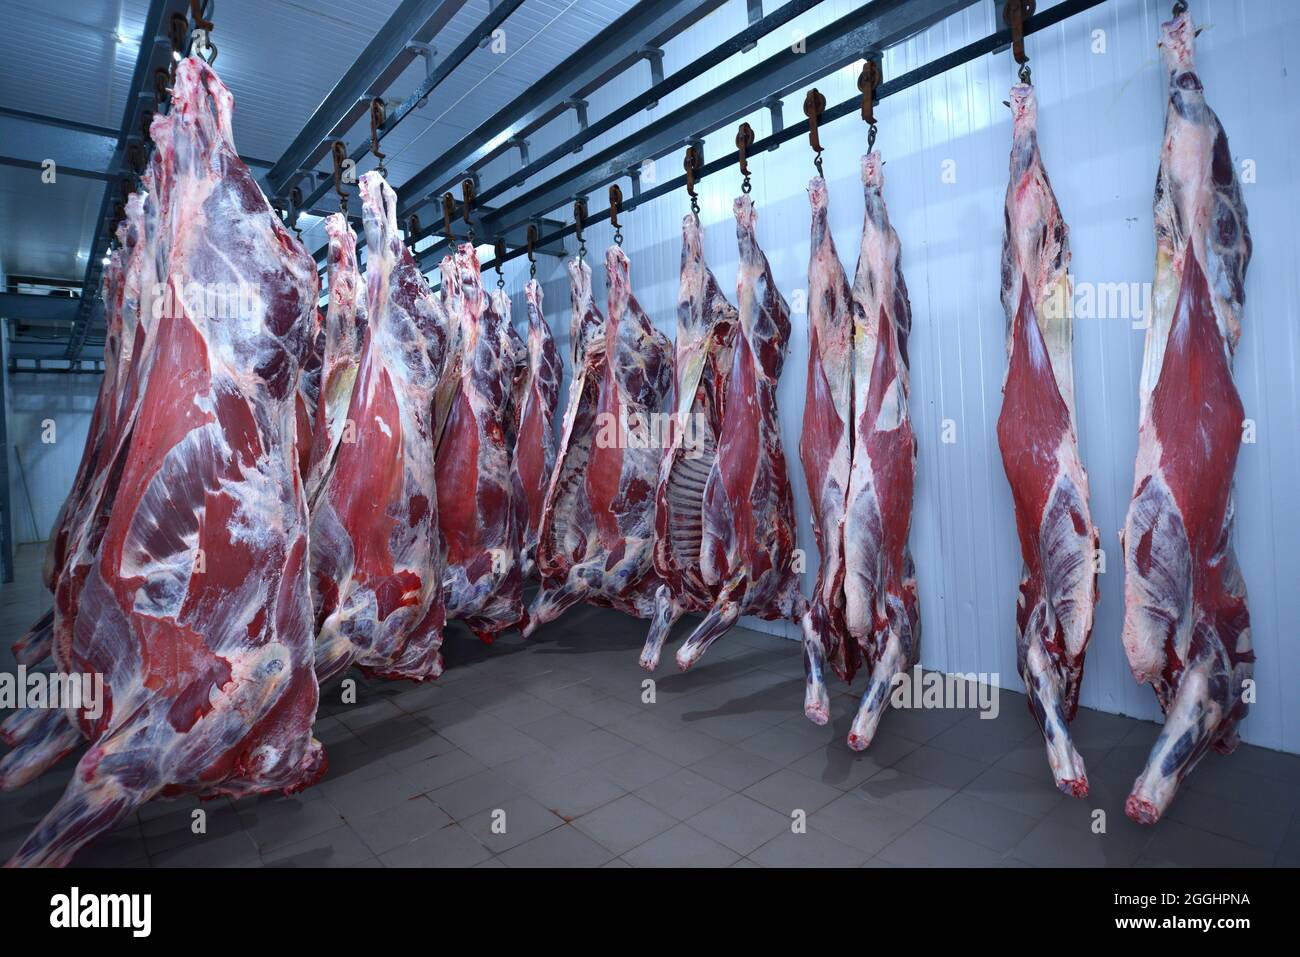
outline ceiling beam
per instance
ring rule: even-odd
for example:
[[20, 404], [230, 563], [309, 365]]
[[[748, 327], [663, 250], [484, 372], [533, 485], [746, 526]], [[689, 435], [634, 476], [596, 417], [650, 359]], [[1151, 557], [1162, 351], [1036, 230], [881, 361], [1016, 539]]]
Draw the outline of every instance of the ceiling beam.
[[368, 111], [370, 98], [381, 95], [401, 74], [417, 55], [412, 43], [430, 43], [465, 4], [466, 0], [404, 0], [317, 108], [294, 140], [263, 178], [263, 190], [269, 196], [282, 196], [294, 184], [303, 170], [314, 167], [327, 153], [331, 142], [345, 134]]

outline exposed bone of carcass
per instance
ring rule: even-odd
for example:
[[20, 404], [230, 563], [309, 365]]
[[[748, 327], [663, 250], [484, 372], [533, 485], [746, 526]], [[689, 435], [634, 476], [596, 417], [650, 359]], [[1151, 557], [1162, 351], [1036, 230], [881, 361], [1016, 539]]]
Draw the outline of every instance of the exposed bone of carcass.
[[572, 337], [575, 364], [561, 447], [544, 505], [536, 557], [543, 585], [530, 611], [526, 635], [581, 600], [613, 608], [647, 619], [654, 611], [654, 594], [661, 582], [653, 568], [654, 493], [661, 450], [648, 433], [653, 419], [672, 407], [672, 345], [651, 323], [631, 292], [627, 256], [615, 245], [606, 254], [610, 314], [602, 326], [591, 297], [590, 268], [580, 259], [570, 263], [573, 304]]

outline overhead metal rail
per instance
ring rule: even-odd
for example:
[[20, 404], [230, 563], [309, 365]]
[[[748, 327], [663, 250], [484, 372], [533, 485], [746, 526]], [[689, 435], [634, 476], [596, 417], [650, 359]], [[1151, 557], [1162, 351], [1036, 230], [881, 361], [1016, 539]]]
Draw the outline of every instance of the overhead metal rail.
[[[632, 198], [643, 192], [636, 172], [645, 161], [657, 159], [857, 60], [868, 51], [885, 49], [976, 3], [981, 0], [874, 0], [807, 36], [798, 50], [786, 47], [696, 99], [566, 169], [489, 214], [470, 212], [477, 235], [488, 241], [557, 209], [572, 199], [629, 176], [633, 179]], [[519, 182], [517, 173], [479, 195], [477, 202], [489, 204]], [[748, 34], [771, 20], [774, 26], [785, 15], [779, 10], [723, 45], [724, 50], [749, 40]], [[420, 252], [421, 263], [438, 258], [451, 244], [445, 238]], [[548, 163], [574, 148], [569, 141], [548, 154]]]
[[331, 142], [347, 133], [368, 111], [370, 99], [382, 95], [416, 58], [421, 47], [432, 56], [432, 43], [465, 4], [467, 0], [404, 0], [314, 112], [299, 134], [263, 178], [262, 187], [267, 196], [280, 197], [308, 170], [312, 169], [328, 153]]
[[[879, 85], [874, 98], [877, 102], [981, 57], [1005, 48], [1011, 43], [1012, 35], [1010, 28], [1004, 28]], [[1108, 0], [1062, 0], [1060, 4], [1024, 20], [1023, 35], [1027, 36], [1053, 26], [1103, 3]], [[746, 147], [746, 156], [750, 158], [808, 134], [811, 127], [807, 119], [796, 124], [784, 127]], [[619, 204], [619, 213], [625, 213], [653, 200], [686, 189], [687, 177], [682, 175], [626, 198]], [[862, 106], [862, 97], [856, 96], [823, 110], [818, 122], [820, 126], [859, 112]], [[736, 167], [741, 156], [738, 150], [701, 165], [693, 174], [696, 182], [705, 177]], [[539, 237], [538, 243], [558, 243], [577, 232], [576, 224], [571, 223], [563, 228]], [[484, 271], [527, 254], [526, 246], [507, 251], [505, 255], [482, 263]], [[583, 228], [609, 220], [612, 211], [608, 208], [598, 212], [590, 212], [584, 217]]]
[[154, 102], [153, 80], [157, 70], [168, 68], [172, 62], [171, 27], [175, 17], [184, 21], [187, 40], [190, 32], [190, 3], [185, 0], [151, 0], [135, 68], [104, 191], [89, 252], [80, 305], [66, 353], [68, 359], [79, 359], [91, 321], [103, 267], [102, 259], [111, 240], [111, 228], [115, 219], [121, 184], [134, 175], [127, 160], [129, 147], [141, 144], [144, 137], [142, 127], [145, 114], [153, 108], [163, 106]]
[[[405, 216], [429, 201], [440, 201], [441, 193], [471, 171], [516, 148], [526, 157], [527, 137], [550, 121], [572, 110], [578, 114], [580, 125], [585, 126], [586, 98], [641, 60], [650, 63], [653, 90], [662, 86], [662, 46], [724, 4], [725, 0], [642, 0], [518, 97], [422, 169], [398, 189], [399, 215]], [[810, 8], [822, 0], [804, 0], [795, 6]]]
[[[491, 40], [495, 31], [501, 27], [512, 13], [522, 5], [523, 0], [495, 0], [489, 4], [489, 11], [474, 29], [449, 53], [438, 62], [409, 96], [394, 110], [388, 111], [384, 122], [375, 130], [374, 139], [380, 142], [413, 111], [476, 50]], [[334, 186], [332, 180], [327, 178], [317, 184], [303, 201], [303, 206], [315, 206]], [[368, 138], [351, 152], [350, 159], [358, 164], [371, 152], [372, 140]]]

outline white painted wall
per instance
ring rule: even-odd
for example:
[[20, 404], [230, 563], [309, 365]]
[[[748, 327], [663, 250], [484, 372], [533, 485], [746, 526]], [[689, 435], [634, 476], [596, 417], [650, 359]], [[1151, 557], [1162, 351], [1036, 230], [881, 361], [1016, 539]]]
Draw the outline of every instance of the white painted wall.
[[[1006, 361], [998, 272], [1011, 122], [1003, 101], [1015, 72], [1010, 53], [987, 57], [886, 100], [877, 108], [891, 217], [900, 236], [913, 311], [912, 412], [919, 439], [919, 475], [911, 539], [922, 604], [922, 664], [947, 671], [1000, 673], [1002, 683], [1016, 688], [1014, 609], [1021, 566], [1012, 505], [994, 433]], [[1299, 4], [1291, 0], [1192, 0], [1193, 13], [1205, 29], [1198, 42], [1198, 62], [1210, 102], [1225, 124], [1236, 160], [1255, 160], [1259, 181], [1244, 188], [1255, 242], [1236, 377], [1249, 416], [1258, 422], [1258, 443], [1243, 447], [1237, 470], [1237, 548], [1250, 594], [1259, 700], [1240, 730], [1253, 743], [1300, 753], [1300, 701], [1292, 692], [1300, 678], [1297, 474], [1300, 470], [1300, 315], [1298, 311], [1300, 168], [1293, 147], [1300, 133]], [[1040, 145], [1071, 233], [1075, 282], [1148, 282], [1153, 268], [1152, 196], [1166, 100], [1166, 77], [1156, 50], [1159, 21], [1168, 17], [1167, 2], [1114, 0], [1027, 40], [1040, 102]], [[1124, 319], [1078, 319], [1075, 326], [1075, 369], [1082, 455], [1090, 476], [1092, 514], [1109, 559], [1081, 694], [1085, 706], [1157, 719], [1155, 696], [1131, 678], [1121, 646], [1122, 559], [1117, 540], [1132, 487], [1143, 332]], [[813, 170], [811, 149], [800, 139], [752, 162], [759, 235], [786, 298], [806, 287], [809, 218], [805, 186]], [[624, 231], [637, 297], [663, 330], [673, 331], [684, 192], [625, 214]], [[863, 207], [858, 170], [867, 131], [856, 115], [823, 128], [834, 237], [852, 275]], [[806, 381], [807, 321], [798, 315], [781, 384], [782, 428], [796, 496], [802, 547], [816, 555], [797, 448]], [[1001, 4], [988, 0], [886, 54], [884, 77], [893, 77], [994, 31]], [[731, 201], [740, 188], [738, 172], [706, 179], [701, 187], [708, 259], [723, 285], [734, 288], [736, 257]], [[667, 72], [744, 25], [744, 4], [738, 0], [667, 49]], [[548, 317], [567, 353], [568, 285], [555, 261], [542, 261]], [[652, 120], [775, 49], [770, 40], [647, 114]], [[642, 87], [647, 78], [635, 70], [591, 108], [593, 118]], [[853, 68], [817, 84], [832, 105], [856, 94]], [[823, 4], [796, 24], [810, 32], [855, 6], [843, 0]], [[508, 289], [523, 323], [523, 260], [507, 266]], [[589, 254], [597, 264], [613, 233], [606, 223], [588, 232]], [[734, 127], [706, 139], [706, 158], [733, 151]], [[803, 90], [785, 99], [787, 123], [802, 119]], [[662, 158], [665, 179], [680, 174], [681, 154]], [[792, 625], [750, 621], [751, 626], [795, 637]], [[944, 419], [956, 422], [957, 444], [939, 442]], [[766, 113], [747, 117], [760, 139], [770, 131]], [[941, 182], [941, 166], [955, 161], [956, 183]], [[1095, 30], [1105, 31], [1105, 53], [1092, 52]], [[533, 156], [550, 144], [537, 136]], [[603, 190], [589, 205], [605, 208]]]
[[[11, 501], [14, 514], [15, 541], [19, 543], [44, 541], [49, 537], [54, 521], [71, 486], [81, 459], [101, 377], [96, 375], [14, 373], [10, 376], [11, 388], [10, 438], [14, 454], [11, 460]], [[44, 441], [47, 420], [53, 423], [53, 442]]]

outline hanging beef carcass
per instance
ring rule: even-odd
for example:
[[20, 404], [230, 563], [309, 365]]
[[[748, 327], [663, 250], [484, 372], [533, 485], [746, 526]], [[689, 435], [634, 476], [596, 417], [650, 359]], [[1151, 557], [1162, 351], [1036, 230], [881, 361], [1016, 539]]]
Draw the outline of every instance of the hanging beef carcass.
[[455, 284], [449, 298], [459, 309], [456, 319], [459, 371], [437, 447], [436, 478], [440, 497], [455, 506], [439, 512], [439, 519], [446, 560], [445, 597], [448, 618], [462, 619], [481, 639], [489, 641], [504, 630], [519, 625], [524, 616], [519, 558], [522, 531], [520, 495], [516, 491], [512, 467], [516, 354], [509, 327], [509, 300], [502, 295], [491, 300], [483, 291], [480, 266], [472, 243], [461, 243], [456, 251], [454, 276], [443, 276]]
[[[56, 606], [13, 646], [16, 662], [33, 667], [53, 660], [55, 632], [63, 636], [61, 645], [68, 648], [79, 592], [94, 558], [92, 544], [99, 541], [121, 470], [109, 468], [131, 435], [125, 425], [134, 412], [150, 354], [144, 347], [152, 326], [158, 231], [157, 182], [162, 182], [163, 158], [156, 152], [142, 179], [143, 192], [132, 193], [125, 205], [125, 219], [117, 229], [118, 247], [105, 277], [104, 288], [108, 331], [105, 350], [105, 373], [90, 435], [98, 436], [80, 470], [55, 529], [65, 533], [47, 552], [47, 562], [57, 547], [59, 556], [53, 560], [52, 586]], [[67, 718], [70, 712], [58, 709], [39, 709], [33, 712], [19, 710], [0, 724], [0, 740], [12, 748], [0, 761], [0, 789], [17, 788], [45, 771], [84, 740], [80, 728]], [[152, 132], [159, 144], [169, 142], [170, 119], [157, 113]]]
[[296, 454], [298, 459], [300, 475], [305, 487], [311, 468], [315, 425], [320, 397], [325, 333], [323, 316], [316, 310], [309, 339], [311, 344], [299, 374], [295, 404]]
[[844, 530], [844, 583], [846, 628], [853, 639], [844, 656], [860, 654], [871, 675], [847, 739], [851, 748], [864, 749], [871, 743], [896, 677], [909, 671], [919, 659], [921, 632], [916, 580], [908, 542], [915, 476], [916, 442], [910, 419], [907, 342], [911, 329], [911, 310], [901, 265], [900, 240], [890, 224], [883, 194], [883, 164], [877, 151], [862, 159], [865, 212], [858, 263], [852, 292], [855, 316], [853, 453]]
[[518, 418], [517, 437], [514, 445], [513, 468], [526, 516], [521, 549], [521, 576], [525, 581], [533, 575], [538, 535], [547, 487], [555, 463], [557, 440], [553, 425], [563, 372], [561, 360], [542, 309], [543, 297], [542, 288], [536, 279], [530, 279], [525, 288], [528, 313], [527, 370]]
[[733, 627], [741, 615], [750, 614], [769, 619], [801, 619], [807, 612], [794, 564], [796, 545], [793, 500], [777, 419], [776, 390], [790, 332], [788, 305], [775, 286], [768, 262], [757, 243], [753, 202], [747, 193], [734, 203], [740, 259], [737, 284], [739, 328], [725, 385], [718, 452], [704, 488], [700, 577], [716, 596], [700, 624], [675, 655], [680, 668], [689, 670], [716, 639]]
[[705, 485], [716, 461], [726, 375], [730, 368], [738, 324], [738, 311], [728, 300], [704, 260], [703, 237], [697, 214], [684, 217], [677, 318], [675, 408], [672, 441], [661, 462], [656, 495], [655, 571], [664, 581], [656, 593], [654, 617], [639, 663], [650, 672], [656, 668], [671, 626], [686, 612], [702, 612], [712, 606], [716, 594], [701, 576]]
[[443, 671], [440, 652], [444, 622], [443, 563], [438, 532], [438, 499], [434, 475], [434, 396], [445, 358], [447, 322], [397, 228], [396, 195], [376, 170], [359, 178], [369, 256], [366, 270], [367, 316], [362, 349], [345, 419], [356, 433], [336, 443], [332, 466], [320, 490], [311, 519], [311, 571], [318, 626], [316, 668], [321, 683], [355, 665], [375, 676], [419, 680], [437, 677]]
[[1252, 249], [1246, 211], [1224, 129], [1206, 102], [1194, 61], [1194, 25], [1188, 12], [1163, 25], [1160, 45], [1169, 75], [1169, 102], [1154, 204], [1157, 248], [1152, 316], [1147, 332], [1140, 389], [1140, 422], [1134, 491], [1122, 537], [1125, 560], [1124, 647], [1135, 678], [1153, 685], [1166, 722], [1126, 802], [1126, 813], [1138, 822], [1152, 824], [1164, 814], [1180, 783], [1210, 748], [1227, 755], [1238, 745], [1237, 723], [1247, 714], [1246, 688], [1254, 663], [1245, 587], [1232, 545], [1232, 478], [1242, 437], [1243, 405], [1232, 379], [1232, 357], [1240, 335], [1245, 275]]
[[336, 213], [326, 218], [325, 227], [328, 238], [328, 287], [329, 299], [324, 323], [319, 395], [313, 431], [310, 464], [305, 485], [309, 504], [313, 504], [333, 464], [338, 444], [346, 435], [349, 441], [355, 440], [356, 423], [348, 424], [347, 413], [358, 371], [366, 319], [366, 289], [359, 272], [356, 253], [356, 236], [343, 213]]
[[812, 211], [808, 298], [809, 352], [805, 407], [800, 442], [800, 456], [809, 492], [811, 517], [820, 556], [818, 577], [805, 622], [806, 716], [821, 725], [829, 719], [829, 699], [821, 672], [826, 656], [841, 679], [851, 682], [862, 656], [848, 632], [845, 616], [844, 530], [853, 450], [854, 306], [852, 292], [828, 225], [828, 195], [824, 179], [819, 175], [810, 181], [809, 194]]
[[133, 436], [110, 466], [120, 477], [80, 593], [69, 642], [55, 642], [55, 663], [62, 672], [103, 676], [103, 708], [82, 707], [75, 720], [91, 743], [64, 794], [10, 861], [14, 865], [65, 864], [77, 849], [155, 795], [236, 795], [302, 788], [324, 768], [323, 750], [310, 734], [318, 697], [312, 668], [311, 607], [306, 575], [306, 512], [293, 449], [295, 386], [315, 308], [317, 281], [312, 260], [280, 223], [231, 142], [231, 97], [205, 62], [191, 57], [178, 63], [172, 97], [172, 137], [165, 145], [176, 181], [163, 200], [169, 222], [185, 224], [169, 238], [166, 280], [168, 297], [151, 336], [154, 363], [128, 426]]
[[1007, 347], [1009, 358], [998, 425], [999, 445], [1012, 494], [1024, 567], [1017, 606], [1017, 666], [1026, 686], [1029, 707], [1044, 735], [1050, 767], [1059, 790], [1079, 798], [1089, 793], [1085, 765], [1073, 744], [1068, 729], [1077, 709], [1082, 670], [1096, 603], [1097, 537], [1088, 509], [1088, 481], [1078, 450], [1072, 366], [1072, 290], [1068, 233], [1040, 156], [1036, 136], [1037, 105], [1033, 87], [1021, 83], [1012, 88], [1013, 135], [1002, 264], [1002, 299], [1008, 320]]
[[591, 296], [590, 269], [581, 259], [570, 262], [573, 306], [572, 337], [575, 362], [560, 451], [544, 504], [537, 551], [542, 587], [532, 606], [525, 634], [553, 620], [579, 600], [614, 608], [644, 619], [653, 613], [655, 592], [661, 582], [653, 567], [654, 493], [661, 450], [652, 433], [661, 415], [672, 407], [672, 344], [653, 325], [631, 292], [628, 259], [619, 246], [611, 246], [606, 255], [609, 314], [602, 327]]

